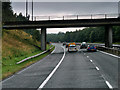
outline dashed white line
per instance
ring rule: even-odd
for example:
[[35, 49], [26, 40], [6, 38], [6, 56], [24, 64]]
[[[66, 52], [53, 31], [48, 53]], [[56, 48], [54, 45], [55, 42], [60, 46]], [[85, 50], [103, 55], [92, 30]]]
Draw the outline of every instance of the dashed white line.
[[90, 62], [92, 62], [94, 66], [95, 66], [98, 71], [100, 70], [95, 64], [93, 61], [93, 60], [90, 59]]
[[100, 69], [97, 67], [96, 68], [99, 72]]
[[94, 62], [92, 62], [94, 66], [96, 66]]
[[90, 62], [93, 62], [91, 59]]
[[[105, 82], [109, 88], [109, 89], [113, 90], [113, 88], [111, 84], [107, 81], [103, 75], [102, 76]], [[93, 60], [90, 59], [90, 63], [91, 61], [95, 66], [95, 68], [99, 71], [100, 70], [95, 64], [93, 61]]]
[[109, 88], [109, 89], [113, 90], [113, 88], [111, 84], [107, 81], [103, 75], [102, 76], [105, 82]]
[[113, 88], [109, 82], [107, 81], [105, 81], [109, 88], [109, 89], [113, 89]]
[[41, 90], [46, 84], [56, 71], [61, 64], [64, 59], [65, 55], [65, 48], [61, 46], [64, 50], [64, 53], [62, 58], [55, 68], [54, 69], [49, 75], [43, 82], [39, 87], [38, 90]]
[[86, 57], [89, 58], [89, 56]]

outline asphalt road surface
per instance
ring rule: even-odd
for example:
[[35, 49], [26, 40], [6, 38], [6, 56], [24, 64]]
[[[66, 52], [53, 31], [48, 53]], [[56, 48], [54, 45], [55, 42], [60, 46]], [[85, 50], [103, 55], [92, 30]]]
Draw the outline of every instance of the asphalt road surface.
[[119, 87], [118, 86], [118, 62], [119, 58], [106, 54], [103, 53], [99, 51], [95, 52], [88, 52], [84, 49], [82, 49], [77, 52], [73, 52], [69, 53], [65, 47], [62, 47], [62, 44], [54, 44], [56, 47], [54, 51], [49, 55], [36, 63], [24, 69], [10, 77], [2, 81], [3, 90], [7, 89], [8, 90], [18, 89], [20, 88], [24, 89], [39, 90], [48, 88], [52, 89], [54, 88], [57, 90], [57, 88], [65, 88], [65, 90], [68, 88], [68, 90], [71, 88], [78, 88], [76, 89], [85, 88], [91, 90], [95, 90], [99, 89], [103, 90], [107, 90], [115, 88]]

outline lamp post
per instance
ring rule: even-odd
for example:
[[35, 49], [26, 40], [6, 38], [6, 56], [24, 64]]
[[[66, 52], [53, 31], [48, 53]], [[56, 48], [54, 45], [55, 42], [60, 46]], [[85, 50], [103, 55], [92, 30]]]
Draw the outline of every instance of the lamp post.
[[28, 15], [28, 0], [26, 0], [26, 19]]
[[33, 20], [33, 0], [32, 1], [32, 22]]
[[118, 3], [118, 16], [120, 19], [120, 0]]

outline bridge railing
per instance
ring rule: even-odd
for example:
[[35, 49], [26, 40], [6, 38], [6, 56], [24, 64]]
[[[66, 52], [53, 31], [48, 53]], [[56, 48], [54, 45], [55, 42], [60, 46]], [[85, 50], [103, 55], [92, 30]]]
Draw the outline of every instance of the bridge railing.
[[78, 19], [76, 20], [81, 19], [101, 19], [114, 18], [118, 18], [120, 15], [118, 14], [92, 14], [90, 15], [63, 15], [65, 16], [58, 15], [54, 16], [56, 15], [52, 16], [34, 16], [34, 21], [47, 20], [67, 20]]

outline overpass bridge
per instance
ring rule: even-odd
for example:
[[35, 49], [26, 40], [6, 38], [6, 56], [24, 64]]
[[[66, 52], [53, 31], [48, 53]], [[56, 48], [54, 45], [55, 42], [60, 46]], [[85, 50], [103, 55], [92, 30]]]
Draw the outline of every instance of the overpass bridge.
[[103, 18], [99, 17], [100, 18], [93, 18], [93, 15], [90, 15], [90, 18], [84, 18], [80, 19], [78, 15], [76, 15], [76, 20], [75, 18], [73, 19], [65, 19], [65, 16], [62, 17], [62, 20], [55, 20], [50, 19], [50, 16], [48, 20], [38, 20], [37, 22], [36, 17], [35, 17], [34, 21], [14, 21], [4, 22], [3, 27], [3, 29], [9, 29], [7, 30], [14, 29], [37, 29], [41, 28], [41, 48], [42, 50], [46, 50], [46, 29], [49, 28], [60, 28], [75, 27], [93, 27], [104, 26], [105, 28], [105, 46], [108, 47], [112, 47], [112, 26], [120, 26], [120, 18], [117, 17], [119, 16], [115, 17], [107, 17], [106, 13]]

